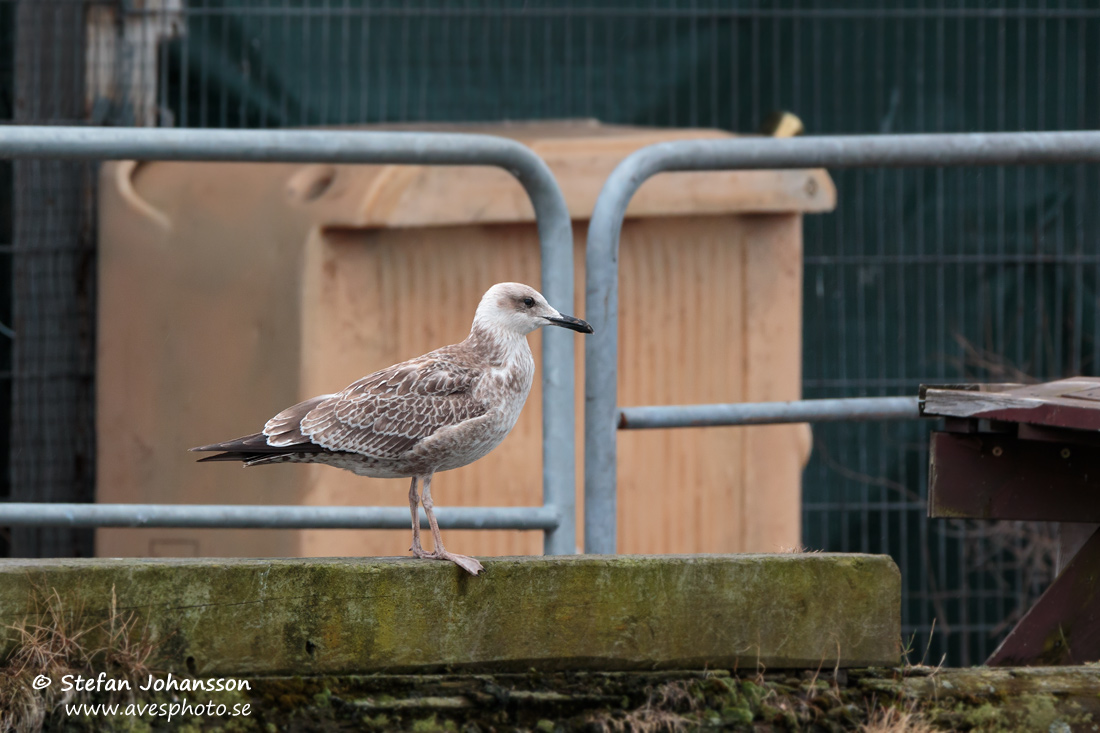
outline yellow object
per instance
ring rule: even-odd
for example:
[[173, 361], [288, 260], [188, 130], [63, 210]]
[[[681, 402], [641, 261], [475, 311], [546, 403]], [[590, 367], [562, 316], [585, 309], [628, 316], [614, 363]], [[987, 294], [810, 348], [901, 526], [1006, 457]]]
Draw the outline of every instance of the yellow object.
[[805, 130], [801, 119], [792, 113], [783, 111], [775, 113], [768, 118], [762, 126], [761, 130], [762, 134], [773, 137], [781, 138], [802, 135]]

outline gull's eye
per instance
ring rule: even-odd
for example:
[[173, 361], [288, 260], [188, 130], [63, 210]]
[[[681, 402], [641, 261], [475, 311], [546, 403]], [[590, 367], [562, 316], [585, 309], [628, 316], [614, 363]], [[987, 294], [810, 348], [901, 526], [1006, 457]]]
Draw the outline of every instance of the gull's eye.
[[534, 306], [535, 302], [533, 298], [529, 297], [525, 297], [523, 301], [524, 305], [529, 308]]

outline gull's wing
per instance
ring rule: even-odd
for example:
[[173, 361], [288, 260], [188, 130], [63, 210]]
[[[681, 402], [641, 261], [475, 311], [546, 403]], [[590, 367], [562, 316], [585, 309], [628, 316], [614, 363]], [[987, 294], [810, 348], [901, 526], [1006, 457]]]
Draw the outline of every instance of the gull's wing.
[[481, 374], [480, 370], [440, 358], [433, 353], [421, 358], [402, 363], [360, 379], [339, 393], [321, 400], [303, 416], [297, 406], [278, 415], [265, 426], [264, 432], [272, 446], [291, 445], [304, 441], [334, 451], [353, 452], [385, 460], [399, 457], [442, 428], [453, 426], [485, 414], [490, 406], [473, 398], [474, 387]]

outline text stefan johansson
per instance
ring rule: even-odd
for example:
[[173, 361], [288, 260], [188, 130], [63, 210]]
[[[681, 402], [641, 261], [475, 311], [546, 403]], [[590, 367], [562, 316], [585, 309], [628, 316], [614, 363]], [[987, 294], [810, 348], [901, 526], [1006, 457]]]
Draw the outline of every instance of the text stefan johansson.
[[[185, 692], [204, 691], [228, 691], [251, 690], [248, 680], [232, 678], [209, 678], [203, 679], [177, 678], [170, 673], [163, 679], [149, 675], [148, 680], [136, 689], [143, 691], [181, 691]], [[61, 680], [61, 691], [120, 691], [133, 689], [129, 680], [109, 678], [104, 672], [95, 677], [85, 677], [81, 675], [64, 675]]]

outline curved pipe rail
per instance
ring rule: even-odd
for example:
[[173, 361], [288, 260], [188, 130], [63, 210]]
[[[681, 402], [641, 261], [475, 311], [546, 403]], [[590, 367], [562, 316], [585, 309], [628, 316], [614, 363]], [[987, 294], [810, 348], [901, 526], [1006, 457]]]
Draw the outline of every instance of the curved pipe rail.
[[619, 238], [627, 206], [638, 188], [654, 174], [673, 171], [828, 167], [832, 168], [1043, 164], [1100, 162], [1100, 132], [1053, 132], [1049, 133], [984, 133], [972, 134], [847, 136], [770, 139], [731, 139], [679, 141], [656, 144], [634, 152], [618, 165], [601, 190], [591, 218], [587, 240], [585, 317], [600, 337], [585, 342], [585, 552], [615, 553], [616, 549], [616, 466], [618, 323], [618, 270]]
[[[573, 307], [573, 244], [571, 222], [566, 202], [548, 166], [532, 150], [513, 140], [492, 136], [460, 133], [267, 130], [212, 130], [21, 126], [0, 126], [0, 158], [59, 158], [92, 160], [117, 159], [261, 162], [426, 164], [431, 165], [492, 165], [509, 171], [527, 191], [536, 215], [542, 260], [541, 291], [551, 303]], [[575, 553], [575, 444], [573, 368], [574, 348], [572, 333], [553, 328], [543, 336], [543, 502], [560, 516], [560, 524], [546, 528], [545, 552], [550, 555]], [[9, 505], [0, 507], [0, 524], [5, 524]]]

